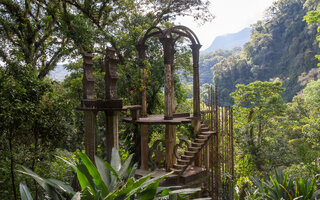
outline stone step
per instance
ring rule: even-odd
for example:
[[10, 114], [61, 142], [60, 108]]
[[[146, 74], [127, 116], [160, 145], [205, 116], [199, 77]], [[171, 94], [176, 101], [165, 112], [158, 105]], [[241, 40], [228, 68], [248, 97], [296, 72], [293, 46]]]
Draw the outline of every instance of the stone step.
[[203, 147], [201, 146], [205, 143], [201, 142], [192, 142], [191, 145], [193, 147]]
[[192, 146], [188, 148], [188, 150], [193, 151], [199, 152], [198, 151], [202, 148], [200, 147], [196, 147]]
[[172, 171], [176, 174], [178, 174], [184, 171], [182, 170], [184, 169], [181, 169], [171, 168], [171, 172]]
[[174, 173], [179, 175], [183, 173], [188, 166], [195, 157], [197, 153], [201, 150], [204, 145], [212, 135], [213, 134], [217, 133], [213, 131], [209, 131], [209, 128], [202, 125], [201, 123], [201, 129], [202, 131], [198, 134], [193, 142], [191, 142], [191, 146], [187, 149], [181, 157], [181, 158], [177, 160], [177, 164], [174, 164], [172, 171], [174, 171]]
[[204, 131], [209, 131], [210, 130], [209, 127], [203, 127], [202, 129], [201, 127], [201, 132]]
[[201, 134], [199, 134], [195, 137], [202, 139], [206, 139], [211, 135], [205, 134], [199, 133]]
[[198, 134], [210, 136], [213, 134], [211, 132], [213, 131], [202, 131], [204, 132], [201, 132]]
[[200, 143], [204, 144], [207, 140], [207, 139], [196, 138], [194, 141], [196, 143]]
[[217, 133], [214, 131], [203, 131], [205, 132], [201, 132], [201, 134], [206, 135], [213, 135]]
[[190, 143], [192, 144], [191, 147], [200, 148], [201, 149], [203, 147], [204, 143], [194, 142]]
[[190, 161], [190, 159], [191, 159], [195, 156], [183, 155], [181, 156], [181, 160], [186, 160]]
[[188, 164], [182, 164], [184, 165], [180, 164], [175, 164], [174, 163], [173, 168], [178, 169], [182, 169], [188, 166], [186, 165]]
[[205, 124], [201, 124], [201, 128], [207, 126]]
[[191, 161], [187, 160], [179, 159], [177, 160], [177, 164], [182, 165], [189, 165], [187, 164]]
[[190, 151], [189, 149], [183, 153], [188, 156], [195, 156], [196, 153], [197, 155], [197, 151]]

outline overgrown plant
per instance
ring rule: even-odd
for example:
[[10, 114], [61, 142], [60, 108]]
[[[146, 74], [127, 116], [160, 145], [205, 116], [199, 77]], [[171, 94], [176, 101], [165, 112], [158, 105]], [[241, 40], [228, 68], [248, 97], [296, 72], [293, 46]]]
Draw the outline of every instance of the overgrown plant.
[[[77, 192], [70, 186], [56, 179], [46, 179], [42, 177], [25, 167], [19, 172], [30, 176], [35, 179], [44, 190], [46, 194], [46, 198], [56, 200], [72, 199], [73, 200], [83, 199], [88, 200], [104, 200], [145, 199], [183, 199], [187, 195], [200, 190], [198, 188], [192, 189], [187, 189], [171, 191], [167, 188], [162, 188], [158, 187], [161, 180], [171, 174], [170, 173], [151, 179], [152, 173], [145, 176], [139, 179], [135, 179], [134, 177], [137, 166], [136, 164], [131, 167], [130, 165], [132, 158], [131, 154], [122, 165], [118, 150], [114, 149], [113, 148], [112, 153], [111, 163], [103, 162], [99, 157], [95, 157], [95, 166], [85, 153], [78, 153], [80, 160], [79, 164], [74, 164], [67, 161], [77, 173], [77, 177], [81, 187], [81, 191]], [[26, 184], [21, 183], [20, 188], [21, 200], [31, 200], [33, 199]]]
[[290, 178], [288, 174], [284, 173], [280, 170], [275, 170], [275, 175], [267, 177], [265, 180], [261, 179], [258, 177], [253, 177], [251, 178], [253, 182], [257, 188], [258, 192], [259, 193], [257, 197], [261, 197], [262, 199], [271, 200], [280, 200], [284, 199], [293, 200], [315, 200], [320, 198], [320, 190], [317, 189], [316, 184], [316, 178], [308, 179], [309, 180], [300, 178], [296, 180], [291, 176]]

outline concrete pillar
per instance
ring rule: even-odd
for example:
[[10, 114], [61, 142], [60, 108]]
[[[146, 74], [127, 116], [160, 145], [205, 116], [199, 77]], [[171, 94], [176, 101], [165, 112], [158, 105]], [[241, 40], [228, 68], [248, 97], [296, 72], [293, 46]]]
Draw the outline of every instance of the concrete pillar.
[[[106, 100], [118, 100], [117, 93], [117, 82], [118, 78], [117, 71], [117, 57], [114, 48], [109, 48], [109, 46], [106, 50], [105, 66], [105, 86]], [[120, 149], [119, 148], [118, 133], [118, 111], [113, 111], [109, 110], [111, 111], [105, 111], [106, 123], [106, 129], [105, 134], [106, 142], [105, 140], [107, 155], [107, 161], [110, 162], [111, 160], [112, 148]]]
[[106, 127], [105, 134], [106, 142], [105, 140], [107, 155], [107, 161], [109, 162], [111, 161], [111, 157], [112, 149], [113, 148], [119, 149], [119, 142], [118, 137], [119, 139], [118, 132], [118, 112], [116, 111], [105, 111], [106, 123]]
[[193, 58], [193, 100], [193, 106], [194, 116], [196, 117], [200, 117], [200, 93], [199, 74], [199, 51], [201, 47], [201, 45], [199, 44], [192, 44], [191, 46]]
[[175, 96], [174, 98], [174, 93], [173, 66], [173, 56], [174, 52], [173, 45], [174, 40], [170, 37], [162, 37], [164, 38], [160, 38], [160, 42], [162, 43], [164, 51], [164, 57], [165, 87], [165, 94], [164, 115], [164, 119], [168, 120], [173, 119], [174, 102]]
[[85, 151], [87, 155], [94, 164], [94, 157], [96, 153], [96, 114], [98, 114], [94, 111], [84, 111], [84, 120], [85, 138]]
[[176, 144], [176, 126], [174, 125], [166, 125], [165, 132], [165, 136], [166, 156], [166, 163], [165, 165], [166, 171], [172, 171], [170, 170], [176, 162], [176, 158], [174, 155], [174, 147]]
[[140, 73], [142, 81], [142, 88], [143, 88], [141, 92], [141, 108], [140, 117], [146, 117], [147, 115], [147, 108], [146, 91], [146, 86], [145, 73], [146, 67], [144, 63], [144, 62], [146, 58], [146, 53], [147, 45], [142, 44], [138, 44], [137, 46], [136, 44], [137, 51], [138, 49], [139, 59]]
[[140, 129], [141, 137], [141, 169], [147, 170], [149, 169], [148, 164], [149, 158], [149, 154], [148, 137], [148, 125], [141, 125]]
[[[89, 110], [85, 110], [87, 111], [84, 111], [84, 118], [85, 140], [85, 151], [88, 156], [91, 160], [93, 163], [94, 161], [94, 156], [96, 152], [96, 111]], [[83, 81], [83, 91], [84, 89], [83, 99], [86, 101], [94, 101], [94, 87], [93, 66], [93, 55], [90, 53], [87, 53], [83, 54], [83, 66], [84, 70]]]

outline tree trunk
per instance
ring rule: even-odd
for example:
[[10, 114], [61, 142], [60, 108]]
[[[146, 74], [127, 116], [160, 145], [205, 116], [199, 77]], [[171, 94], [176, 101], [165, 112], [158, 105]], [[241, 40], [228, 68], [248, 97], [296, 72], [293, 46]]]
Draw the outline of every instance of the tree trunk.
[[10, 131], [8, 141], [9, 139], [9, 143], [10, 159], [10, 165], [11, 179], [12, 187], [14, 195], [14, 199], [17, 200], [17, 196], [15, 183], [14, 168], [14, 161], [13, 150], [12, 139], [13, 141], [12, 135], [12, 131]]
[[[262, 135], [262, 125], [260, 120], [258, 123], [258, 144], [260, 147]], [[260, 113], [262, 108], [261, 107], [260, 105], [259, 109], [259, 113]]]
[[[34, 152], [31, 169], [33, 171], [35, 171], [35, 167], [36, 161], [38, 154], [38, 135], [37, 126], [36, 124], [33, 132], [34, 134]], [[33, 181], [35, 189], [35, 200], [39, 199], [38, 198], [38, 190], [37, 183], [35, 179], [33, 179]]]
[[[254, 141], [254, 128], [252, 125], [249, 130], [249, 139], [248, 143], [249, 149], [250, 154], [252, 155], [255, 161], [256, 168], [260, 171], [262, 167], [261, 168], [261, 163], [259, 158], [258, 157], [258, 150], [257, 146]], [[252, 120], [254, 112], [253, 108], [251, 108], [248, 117], [248, 123], [252, 122]]]
[[[254, 143], [253, 132], [253, 126], [251, 126], [249, 132], [249, 140], [248, 142], [249, 146], [254, 147]], [[251, 108], [248, 116], [248, 122], [249, 124], [252, 120], [254, 111], [253, 108]]]
[[260, 146], [262, 139], [262, 126], [260, 121], [258, 124], [258, 145]]

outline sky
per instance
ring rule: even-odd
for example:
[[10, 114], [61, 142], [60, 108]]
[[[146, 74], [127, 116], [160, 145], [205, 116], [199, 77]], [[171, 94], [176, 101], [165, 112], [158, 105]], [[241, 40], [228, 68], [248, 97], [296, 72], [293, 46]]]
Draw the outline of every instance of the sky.
[[226, 34], [231, 33], [235, 33], [241, 31], [243, 28], [250, 27], [251, 24], [255, 24], [259, 20], [263, 19], [264, 14], [266, 9], [272, 5], [276, 0], [210, 0], [211, 4], [210, 8], [209, 8], [211, 12], [215, 17], [212, 22], [209, 22], [201, 26], [198, 25], [192, 18], [182, 17], [177, 19], [178, 24], [184, 25], [193, 30], [199, 39], [202, 46], [201, 50], [204, 50], [210, 46], [213, 41], [215, 37]]

